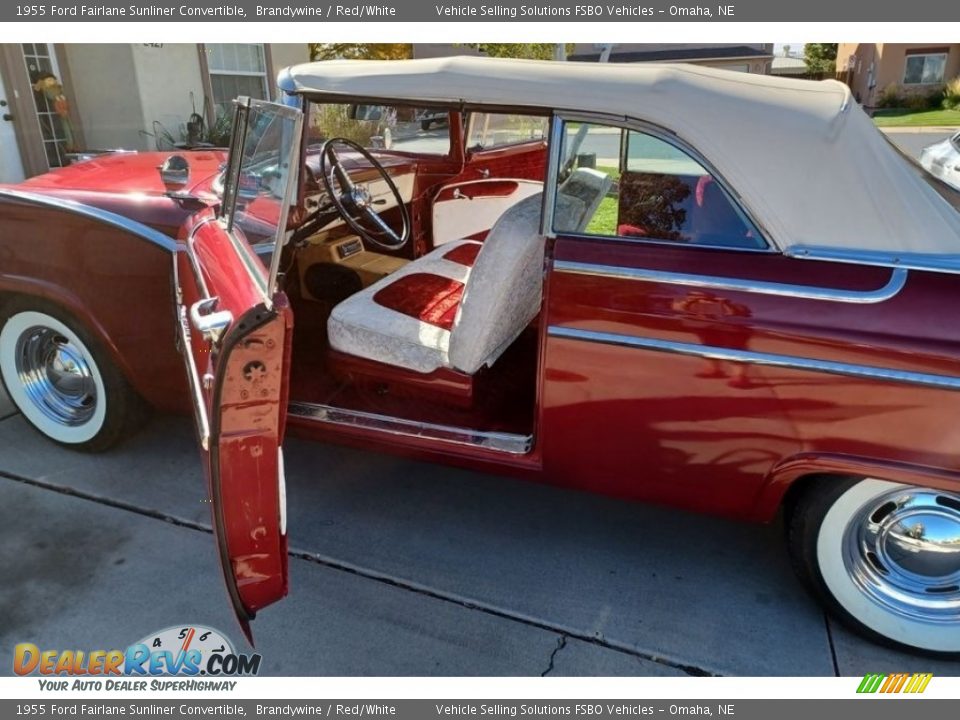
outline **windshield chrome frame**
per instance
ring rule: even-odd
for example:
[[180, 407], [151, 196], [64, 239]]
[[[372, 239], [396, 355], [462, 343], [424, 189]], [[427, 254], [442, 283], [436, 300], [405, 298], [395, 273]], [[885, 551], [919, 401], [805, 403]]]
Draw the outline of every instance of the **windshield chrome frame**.
[[[297, 199], [300, 173], [301, 147], [303, 131], [303, 112], [301, 108], [242, 96], [235, 101], [236, 107], [227, 168], [225, 174], [223, 197], [218, 218], [238, 252], [246, 254], [240, 243], [244, 242], [262, 266], [262, 260], [254, 248], [242, 238], [238, 237], [234, 222], [243, 152], [249, 125], [250, 111], [262, 108], [282, 119], [291, 121], [289, 144], [285, 156], [277, 159], [289, 168], [283, 193], [275, 232], [270, 244], [274, 247], [269, 267], [264, 266], [266, 276], [265, 303], [270, 306], [277, 287], [281, 254], [288, 236], [287, 224], [291, 206]], [[244, 258], [244, 263], [258, 287], [263, 287], [261, 278], [256, 278]], [[258, 243], [262, 246], [268, 243]]]

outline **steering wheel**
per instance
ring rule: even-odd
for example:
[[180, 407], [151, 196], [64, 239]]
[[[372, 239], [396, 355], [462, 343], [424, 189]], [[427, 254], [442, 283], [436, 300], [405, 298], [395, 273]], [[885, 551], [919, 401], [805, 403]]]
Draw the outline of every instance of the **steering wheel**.
[[[320, 149], [319, 173], [325, 189], [334, 207], [348, 226], [364, 240], [382, 249], [394, 251], [404, 247], [410, 239], [411, 225], [408, 210], [394, 182], [383, 166], [365, 148], [347, 138], [337, 137], [326, 141]], [[386, 200], [372, 196], [367, 186], [355, 183], [343, 165], [340, 154], [345, 148], [362, 156], [376, 170], [391, 192], [400, 215], [400, 229], [395, 229], [380, 214], [374, 206], [386, 204]]]

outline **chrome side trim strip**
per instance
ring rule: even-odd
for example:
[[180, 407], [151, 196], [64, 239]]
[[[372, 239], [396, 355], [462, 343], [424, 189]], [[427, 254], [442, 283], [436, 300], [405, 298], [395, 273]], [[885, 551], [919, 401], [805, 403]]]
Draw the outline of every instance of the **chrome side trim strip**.
[[203, 276], [202, 270], [194, 249], [196, 241], [195, 237], [200, 228], [207, 224], [216, 222], [216, 217], [208, 217], [195, 225], [191, 230], [187, 238], [186, 243], [187, 256], [190, 262], [196, 285], [206, 299], [212, 296]]
[[700, 288], [772, 295], [814, 300], [863, 304], [879, 303], [890, 299], [898, 294], [906, 283], [908, 272], [905, 268], [896, 268], [892, 270], [890, 279], [886, 285], [876, 290], [866, 291], [842, 290], [801, 285], [709, 276], [635, 268], [566, 261], [556, 261], [553, 268], [558, 272], [679, 285]]
[[960, 274], [960, 254], [893, 253], [881, 251], [846, 249], [809, 245], [796, 245], [785, 250], [784, 254], [789, 257], [803, 259], [887, 267], [902, 268], [945, 273]]
[[291, 401], [287, 412], [291, 415], [342, 426], [366, 429], [404, 437], [416, 437], [470, 447], [477, 447], [517, 455], [527, 454], [532, 447], [532, 436], [498, 432], [481, 431], [451, 426], [420, 422], [406, 419], [312, 403]]
[[201, 383], [194, 356], [191, 341], [191, 331], [186, 307], [182, 303], [183, 299], [182, 292], [179, 282], [179, 275], [176, 255], [173, 259], [173, 270], [174, 284], [177, 301], [177, 320], [180, 349], [185, 365], [200, 445], [204, 451], [209, 451], [211, 434], [210, 425], [205, 402], [201, 387]]
[[18, 190], [8, 189], [0, 189], [0, 197], [6, 196], [31, 203], [68, 211], [108, 224], [135, 235], [169, 252], [176, 252], [177, 244], [173, 239], [150, 227], [121, 215], [105, 210], [71, 200]]
[[924, 373], [800, 357], [710, 346], [614, 333], [601, 332], [554, 326], [550, 326], [547, 333], [552, 337], [701, 357], [716, 360], [795, 369], [916, 385], [951, 390], [960, 390], [960, 377]]

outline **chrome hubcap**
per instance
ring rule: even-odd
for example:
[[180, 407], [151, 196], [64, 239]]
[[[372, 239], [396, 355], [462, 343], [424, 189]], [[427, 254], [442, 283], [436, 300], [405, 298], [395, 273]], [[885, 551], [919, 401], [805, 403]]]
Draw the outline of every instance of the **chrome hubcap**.
[[89, 421], [96, 410], [97, 394], [90, 362], [82, 349], [55, 330], [40, 326], [35, 326], [22, 333], [15, 348], [15, 363], [18, 377], [28, 398], [43, 415], [57, 423], [69, 426], [79, 426]]
[[847, 571], [863, 592], [882, 608], [916, 621], [934, 624], [960, 621], [960, 495], [929, 489], [913, 488], [899, 490], [880, 496], [864, 506], [848, 525], [845, 532], [844, 555]]

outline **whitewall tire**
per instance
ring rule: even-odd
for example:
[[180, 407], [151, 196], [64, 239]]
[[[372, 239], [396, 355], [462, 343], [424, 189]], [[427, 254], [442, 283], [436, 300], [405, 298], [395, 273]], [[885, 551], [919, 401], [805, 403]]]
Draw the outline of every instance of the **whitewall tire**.
[[31, 425], [48, 438], [66, 446], [84, 450], [102, 450], [114, 444], [124, 432], [135, 424], [136, 397], [96, 341], [78, 322], [58, 308], [40, 300], [15, 300], [0, 314], [0, 377], [13, 403]]
[[933, 654], [960, 657], [960, 494], [872, 479], [819, 478], [811, 484], [794, 507], [788, 527], [791, 554], [795, 568], [817, 595], [849, 626], [867, 636], [901, 648]]

